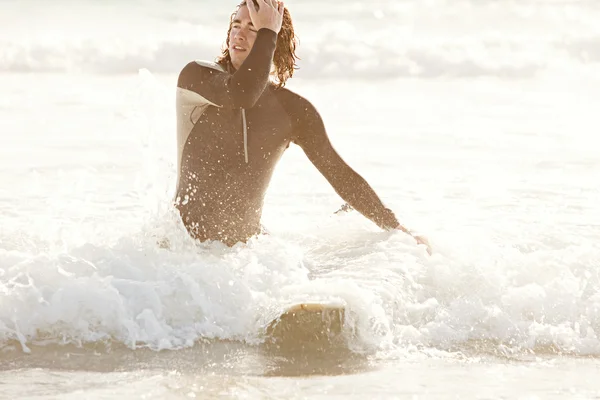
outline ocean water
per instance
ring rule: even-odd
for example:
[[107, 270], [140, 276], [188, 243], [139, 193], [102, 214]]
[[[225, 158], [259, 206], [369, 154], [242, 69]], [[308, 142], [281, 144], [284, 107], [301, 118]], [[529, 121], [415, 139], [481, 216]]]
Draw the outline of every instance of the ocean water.
[[[600, 96], [600, 6], [595, 0], [447, 1], [288, 1], [300, 40], [300, 68], [288, 86], [317, 105], [336, 149], [372, 186], [403, 224], [426, 235], [434, 248], [431, 256], [402, 233], [383, 232], [356, 212], [334, 214], [343, 202], [297, 147], [291, 146], [277, 169], [266, 198], [263, 221], [271, 234], [231, 248], [216, 243], [198, 244], [188, 237], [171, 205], [176, 177], [174, 90], [178, 70], [192, 59], [213, 59], [219, 52], [235, 2], [167, 0], [50, 2], [2, 0], [0, 12], [0, 398], [44, 399], [65, 398], [187, 398], [584, 399], [600, 397], [600, 166], [598, 147]], [[344, 305], [348, 311], [340, 342], [295, 350], [269, 347], [263, 327], [283, 306], [300, 301], [325, 301]]]

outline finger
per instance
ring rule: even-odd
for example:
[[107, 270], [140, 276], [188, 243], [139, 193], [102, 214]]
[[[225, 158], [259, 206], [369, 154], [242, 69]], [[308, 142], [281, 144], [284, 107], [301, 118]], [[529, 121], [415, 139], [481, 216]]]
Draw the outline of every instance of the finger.
[[283, 15], [285, 7], [283, 1], [280, 1], [278, 4], [278, 12]]
[[257, 11], [256, 7], [253, 0], [247, 0], [246, 2], [249, 12], [251, 16], [256, 15]]
[[258, 4], [258, 9], [265, 7], [270, 5], [269, 0], [256, 0]]

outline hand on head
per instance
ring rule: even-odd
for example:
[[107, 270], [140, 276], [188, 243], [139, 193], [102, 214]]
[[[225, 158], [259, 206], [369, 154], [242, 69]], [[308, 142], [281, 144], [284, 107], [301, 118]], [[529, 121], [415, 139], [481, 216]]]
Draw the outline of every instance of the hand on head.
[[255, 4], [255, 0], [247, 0], [246, 2], [252, 22], [256, 30], [260, 30], [262, 28], [268, 28], [278, 34], [281, 29], [283, 20], [284, 4], [282, 1], [274, 0], [256, 0], [258, 7]]

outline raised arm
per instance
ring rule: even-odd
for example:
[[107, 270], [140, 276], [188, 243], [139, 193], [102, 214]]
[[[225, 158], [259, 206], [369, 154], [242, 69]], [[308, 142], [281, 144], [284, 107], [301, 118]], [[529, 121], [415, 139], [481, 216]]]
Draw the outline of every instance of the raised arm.
[[276, 44], [277, 34], [268, 28], [263, 28], [258, 31], [254, 45], [246, 59], [235, 73], [231, 74], [204, 67], [195, 62], [190, 63], [184, 67], [179, 76], [178, 87], [195, 92], [215, 104], [227, 108], [252, 108], [267, 86]]

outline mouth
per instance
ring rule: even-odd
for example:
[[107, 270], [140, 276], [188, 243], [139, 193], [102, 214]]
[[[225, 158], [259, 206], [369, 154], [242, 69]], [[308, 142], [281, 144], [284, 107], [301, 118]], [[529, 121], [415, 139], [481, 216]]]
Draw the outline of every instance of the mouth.
[[237, 52], [246, 52], [247, 50], [243, 47], [236, 45], [232, 46], [231, 45], [231, 50]]

